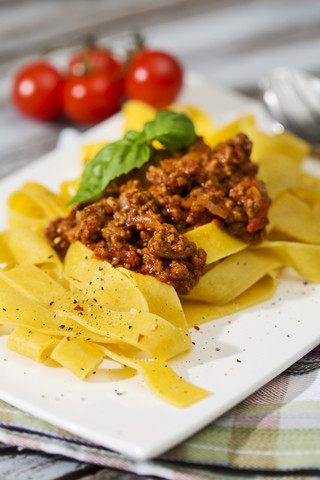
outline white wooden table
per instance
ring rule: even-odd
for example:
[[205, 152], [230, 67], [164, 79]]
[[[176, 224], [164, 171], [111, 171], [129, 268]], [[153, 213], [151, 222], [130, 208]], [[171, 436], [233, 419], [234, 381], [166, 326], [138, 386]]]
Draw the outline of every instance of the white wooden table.
[[[187, 68], [204, 75], [213, 82], [236, 89], [250, 96], [258, 97], [257, 80], [276, 66], [288, 66], [304, 68], [315, 74], [320, 74], [320, 0], [314, 0], [103, 0], [47, 0], [0, 0], [0, 178], [6, 176], [54, 147], [60, 132], [67, 124], [63, 122], [53, 123], [38, 123], [22, 117], [12, 109], [9, 99], [10, 87], [13, 73], [20, 65], [46, 51], [51, 50], [50, 57], [61, 66], [69, 54], [89, 33], [93, 33], [102, 45], [109, 45], [121, 52], [127, 44], [131, 33], [140, 29], [148, 40], [149, 45], [170, 51], [178, 56]], [[56, 480], [61, 479], [104, 480], [109, 479], [132, 480], [137, 476], [53, 456], [41, 455], [3, 446], [0, 451], [0, 480]]]

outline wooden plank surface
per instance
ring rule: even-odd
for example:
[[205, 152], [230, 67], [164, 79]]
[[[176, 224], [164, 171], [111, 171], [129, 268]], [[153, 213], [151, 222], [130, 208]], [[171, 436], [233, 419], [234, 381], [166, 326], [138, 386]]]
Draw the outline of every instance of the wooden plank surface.
[[[52, 123], [38, 123], [24, 118], [14, 111], [9, 100], [9, 95], [12, 76], [20, 65], [46, 51], [51, 50], [49, 57], [60, 66], [65, 62], [71, 50], [90, 33], [94, 33], [102, 44], [111, 46], [122, 53], [130, 40], [131, 33], [139, 29], [147, 36], [150, 45], [169, 50], [178, 56], [186, 67], [204, 75], [214, 82], [237, 89], [252, 96], [258, 97], [257, 83], [260, 76], [277, 66], [284, 65], [303, 68], [320, 75], [319, 51], [320, 47], [320, 0], [172, 0], [76, 0], [0, 0], [0, 179], [53, 148], [61, 131], [67, 124], [63, 121]], [[28, 452], [0, 445], [0, 480], [77, 480], [135, 480], [137, 475], [99, 467], [60, 457]]]
[[49, 455], [41, 454], [31, 451], [17, 451], [17, 449], [12, 449], [6, 453], [0, 451], [0, 479], [5, 480], [56, 480], [65, 478], [74, 479], [82, 478], [93, 479], [98, 467], [82, 463], [59, 456], [53, 457]]

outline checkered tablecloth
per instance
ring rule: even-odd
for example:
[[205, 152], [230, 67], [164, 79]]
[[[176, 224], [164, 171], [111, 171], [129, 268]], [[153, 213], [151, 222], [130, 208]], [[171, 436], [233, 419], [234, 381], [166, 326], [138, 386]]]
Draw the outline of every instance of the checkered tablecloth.
[[[173, 480], [240, 479], [264, 479], [268, 472], [275, 472], [273, 478], [283, 477], [285, 472], [308, 470], [320, 470], [320, 345], [287, 370], [214, 422], [195, 435], [157, 459], [150, 461], [134, 461], [114, 452], [88, 442], [0, 401], [0, 441], [6, 444], [52, 453], [64, 455], [79, 460], [144, 475], [151, 475]], [[300, 473], [299, 478], [307, 478]]]

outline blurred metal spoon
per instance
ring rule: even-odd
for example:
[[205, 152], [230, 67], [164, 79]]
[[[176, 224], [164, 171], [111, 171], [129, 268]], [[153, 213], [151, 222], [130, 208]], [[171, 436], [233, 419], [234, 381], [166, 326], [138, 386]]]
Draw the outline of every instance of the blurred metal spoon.
[[320, 79], [300, 70], [283, 67], [274, 70], [268, 75], [262, 78], [259, 83], [259, 87], [262, 93], [263, 100], [273, 118], [279, 122], [284, 127], [312, 144], [313, 150], [316, 155], [320, 157]]

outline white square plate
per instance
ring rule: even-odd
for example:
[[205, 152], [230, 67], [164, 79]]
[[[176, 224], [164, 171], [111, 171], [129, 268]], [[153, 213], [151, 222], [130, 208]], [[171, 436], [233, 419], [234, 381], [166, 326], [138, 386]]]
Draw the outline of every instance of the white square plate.
[[[205, 426], [256, 390], [320, 343], [319, 312], [320, 284], [306, 284], [288, 268], [281, 276], [280, 286], [273, 299], [263, 304], [225, 318], [203, 325], [199, 332], [192, 328], [192, 336], [196, 346], [192, 351], [171, 362], [172, 367], [187, 380], [210, 391], [209, 397], [186, 409], [179, 410], [162, 402], [151, 393], [138, 375], [120, 380], [110, 377], [102, 370], [87, 381], [80, 381], [68, 371], [39, 364], [6, 349], [6, 335], [0, 336], [0, 397], [15, 406], [84, 438], [137, 459], [146, 459], [160, 454]], [[54, 189], [65, 179], [76, 177], [80, 172], [79, 153], [75, 147], [65, 150], [57, 150], [2, 181], [0, 187], [0, 216], [1, 228], [5, 228], [6, 209], [5, 205], [8, 195], [26, 181], [37, 180]], [[210, 85], [195, 75], [189, 75], [186, 89], [180, 101], [201, 106], [218, 121], [227, 121], [241, 111], [259, 111], [259, 106], [238, 94]], [[81, 136], [81, 141], [113, 139], [121, 134], [121, 116], [117, 115]], [[310, 161], [308, 167], [317, 169], [317, 165]]]

